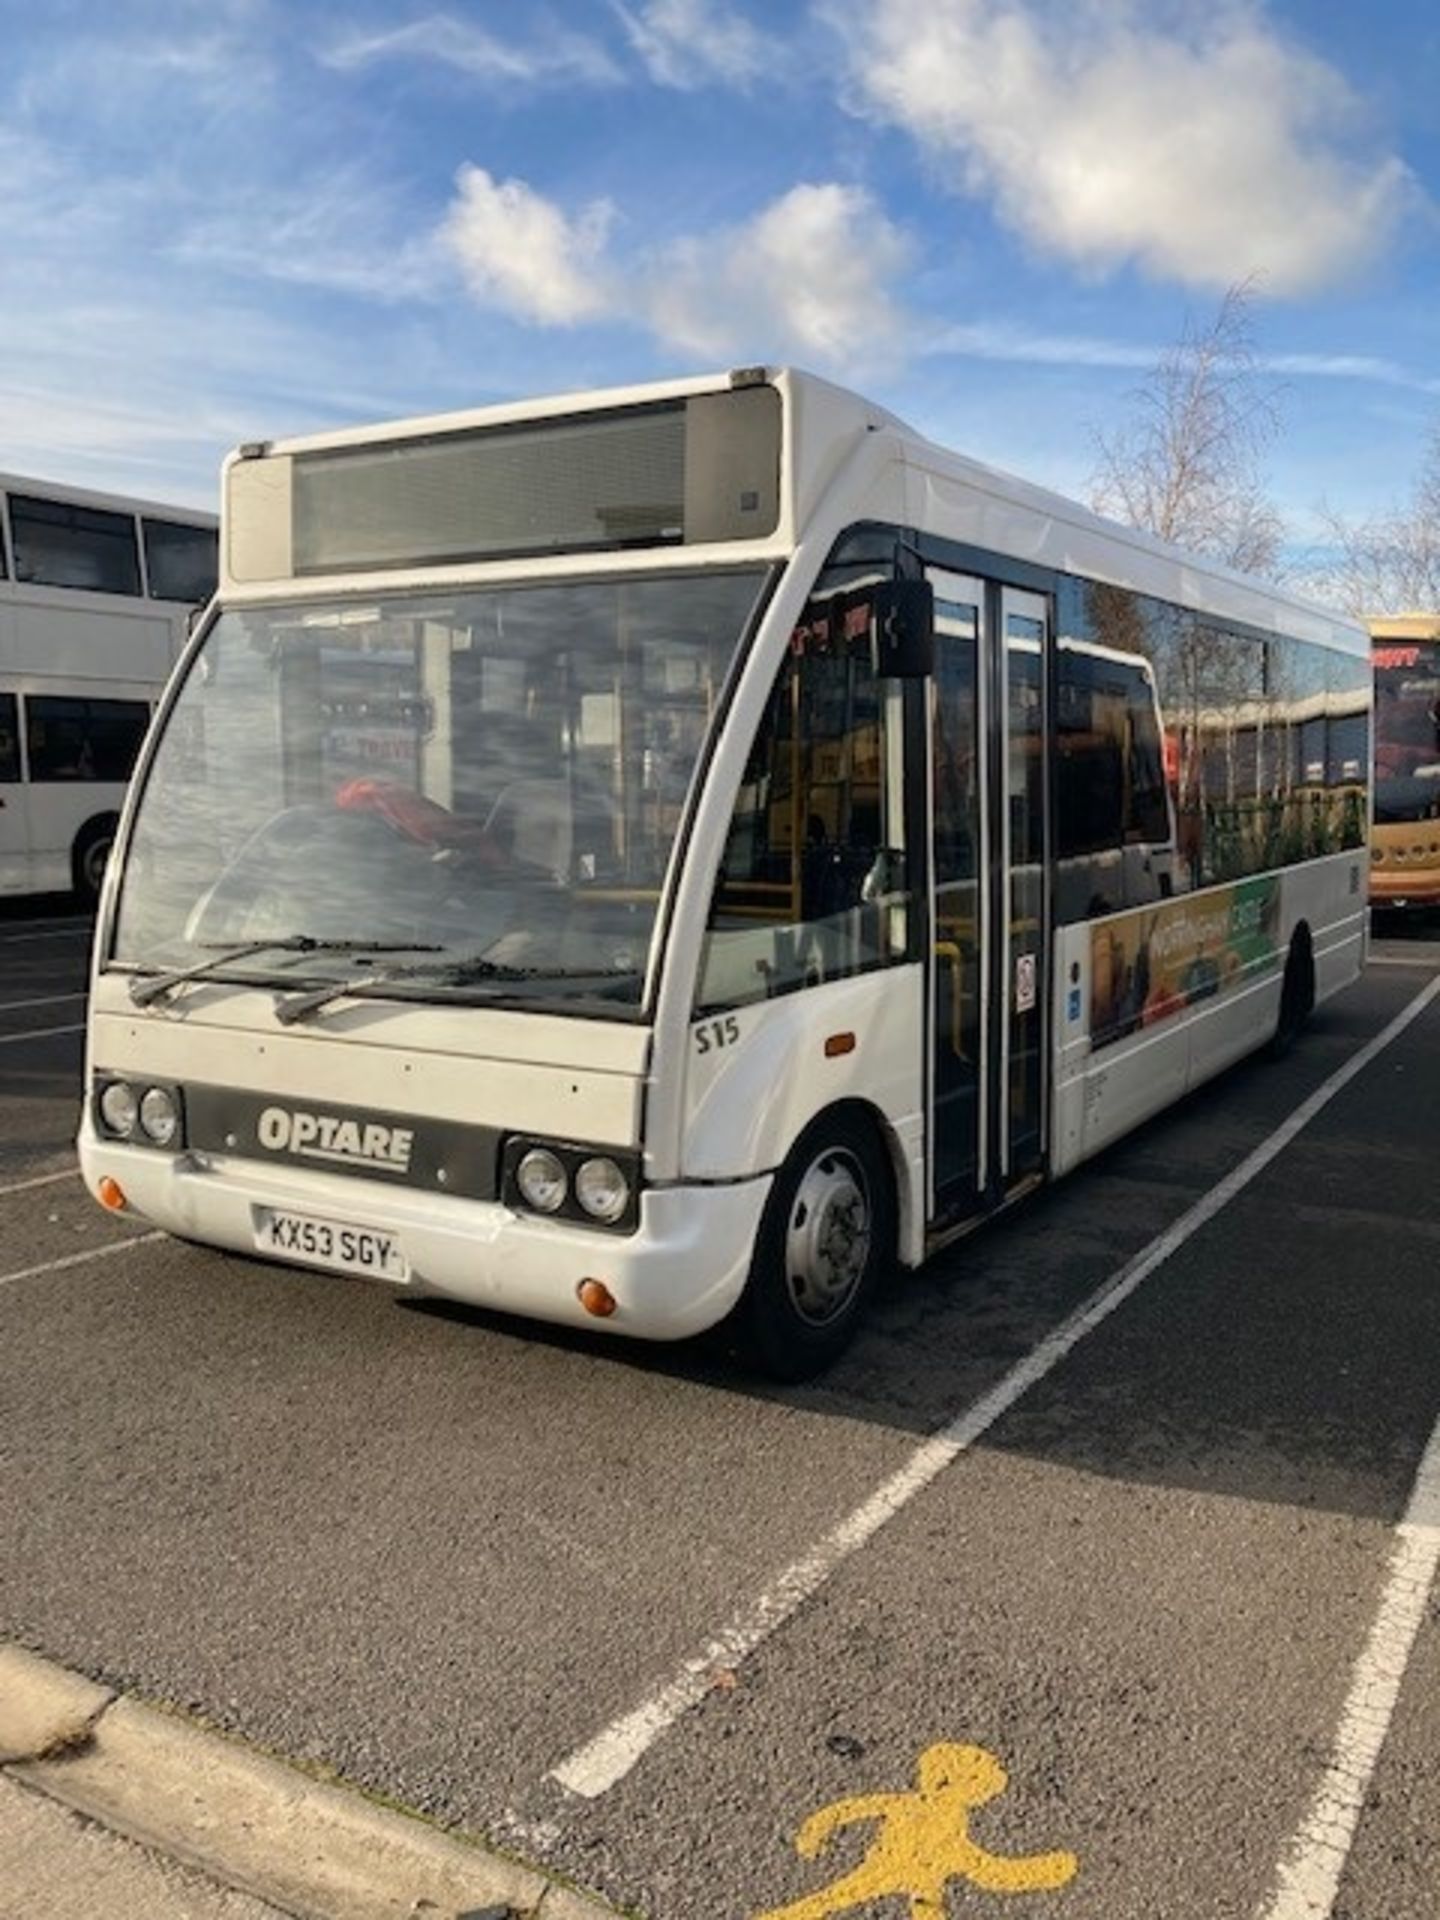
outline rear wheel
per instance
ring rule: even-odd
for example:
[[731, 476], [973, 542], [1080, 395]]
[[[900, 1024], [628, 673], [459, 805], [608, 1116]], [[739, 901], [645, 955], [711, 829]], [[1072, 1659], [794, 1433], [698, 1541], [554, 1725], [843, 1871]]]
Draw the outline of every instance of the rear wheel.
[[117, 823], [113, 816], [95, 818], [83, 826], [73, 842], [71, 859], [73, 887], [77, 900], [83, 907], [93, 908], [98, 900], [110, 851], [114, 841]]
[[852, 1339], [880, 1277], [894, 1256], [895, 1208], [890, 1171], [874, 1131], [856, 1116], [839, 1113], [822, 1119], [806, 1131], [780, 1169], [761, 1220], [750, 1275], [737, 1312], [736, 1329], [742, 1357], [773, 1378], [790, 1381], [806, 1379], [830, 1366]]

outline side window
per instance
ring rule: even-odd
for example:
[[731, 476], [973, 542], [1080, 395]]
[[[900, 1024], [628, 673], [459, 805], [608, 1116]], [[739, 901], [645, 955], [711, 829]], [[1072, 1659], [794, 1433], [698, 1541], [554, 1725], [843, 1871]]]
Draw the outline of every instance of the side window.
[[1069, 638], [1057, 648], [1056, 741], [1058, 852], [1055, 911], [1063, 924], [1168, 897], [1175, 887], [1175, 835], [1166, 745], [1151, 672], [1144, 656]]
[[1012, 612], [1006, 617], [1007, 679], [1009, 710], [1007, 730], [1008, 749], [1007, 786], [1010, 832], [1010, 857], [1016, 865], [1039, 864], [1044, 854], [1044, 742], [1042, 716], [1042, 665], [1045, 627], [1041, 621]]
[[739, 1005], [819, 981], [854, 975], [904, 958], [907, 950], [903, 825], [898, 774], [901, 688], [898, 682], [876, 679], [868, 655], [832, 638], [825, 603], [816, 602], [797, 629], [756, 735], [737, 797], [711, 910], [698, 1004], [702, 1010]]
[[18, 701], [14, 694], [0, 693], [0, 783], [14, 783], [20, 780], [20, 766], [18, 712]]
[[1352, 850], [1366, 844], [1365, 791], [1371, 752], [1370, 720], [1371, 674], [1367, 661], [1335, 653], [1330, 659], [1327, 677], [1328, 733], [1328, 779], [1332, 835], [1340, 849]]
[[1131, 676], [1129, 703], [1129, 761], [1127, 839], [1150, 845], [1169, 845], [1173, 838], [1161, 729], [1153, 681], [1138, 669]]
[[144, 517], [142, 527], [148, 587], [151, 598], [200, 605], [208, 601], [216, 588], [218, 557], [218, 536], [214, 530]]
[[11, 495], [10, 512], [17, 581], [134, 596], [140, 593], [139, 557], [133, 516], [54, 500]]
[[1102, 664], [1094, 655], [1071, 643], [1062, 642], [1057, 651], [1058, 667], [1056, 733], [1058, 794], [1059, 858], [1068, 859], [1117, 849], [1123, 844], [1127, 724], [1125, 692], [1122, 682], [1106, 685]]
[[31, 782], [86, 780], [120, 782], [128, 780], [148, 722], [149, 710], [144, 701], [118, 701], [35, 695], [26, 701], [27, 740]]

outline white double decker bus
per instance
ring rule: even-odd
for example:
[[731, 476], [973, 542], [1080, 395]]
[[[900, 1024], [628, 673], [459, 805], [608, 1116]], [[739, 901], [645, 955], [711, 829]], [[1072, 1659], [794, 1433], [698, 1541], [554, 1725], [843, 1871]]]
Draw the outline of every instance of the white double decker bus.
[[216, 583], [216, 516], [15, 476], [0, 475], [0, 896], [74, 890], [84, 905], [95, 903], [128, 779], [155, 703], [184, 646], [192, 610], [210, 597]]
[[875, 1288], [1261, 1044], [1288, 1045], [1312, 1007], [1356, 976], [1364, 955], [1368, 650], [1364, 631], [934, 446], [866, 401], [800, 372], [751, 370], [240, 448], [224, 471], [220, 595], [170, 688], [128, 802], [97, 932], [81, 1160], [95, 1195], [189, 1239], [544, 1319], [669, 1340], [727, 1320], [750, 1360], [782, 1378], [814, 1372], [842, 1350]]

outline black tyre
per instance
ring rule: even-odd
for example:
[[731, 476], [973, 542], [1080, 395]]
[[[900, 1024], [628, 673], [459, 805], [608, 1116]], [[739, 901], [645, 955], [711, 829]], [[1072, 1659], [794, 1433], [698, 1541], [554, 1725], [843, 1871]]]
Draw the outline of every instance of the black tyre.
[[1279, 1060], [1289, 1054], [1302, 1032], [1314, 1005], [1315, 983], [1313, 955], [1309, 940], [1301, 930], [1293, 938], [1286, 965], [1276, 1029], [1269, 1045], [1270, 1058]]
[[93, 908], [98, 900], [110, 851], [113, 844], [118, 823], [113, 816], [98, 818], [86, 823], [77, 835], [72, 847], [72, 881], [77, 903], [86, 908]]
[[778, 1173], [762, 1217], [748, 1281], [735, 1315], [735, 1334], [741, 1357], [749, 1364], [778, 1380], [799, 1382], [831, 1366], [852, 1339], [879, 1280], [893, 1260], [896, 1210], [890, 1169], [873, 1129], [855, 1116], [839, 1113], [820, 1119], [802, 1136]]

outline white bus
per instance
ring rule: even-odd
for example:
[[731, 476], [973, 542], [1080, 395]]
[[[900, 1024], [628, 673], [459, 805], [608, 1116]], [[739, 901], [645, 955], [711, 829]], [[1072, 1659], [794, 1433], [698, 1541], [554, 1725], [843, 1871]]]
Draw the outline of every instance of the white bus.
[[117, 823], [124, 790], [154, 705], [183, 647], [191, 610], [211, 597], [216, 575], [217, 520], [205, 514], [0, 474], [0, 896], [74, 889], [84, 904], [94, 904]]
[[217, 1246], [553, 1321], [666, 1340], [727, 1320], [740, 1350], [777, 1377], [803, 1377], [840, 1352], [884, 1271], [909, 1267], [1259, 1045], [1288, 1045], [1313, 1005], [1355, 978], [1364, 958], [1367, 812], [1328, 755], [1269, 748], [1260, 804], [1234, 819], [1235, 772], [1208, 772], [1217, 713], [1273, 709], [1275, 740], [1303, 694], [1309, 727], [1353, 726], [1370, 674], [1364, 631], [933, 445], [866, 401], [796, 371], [751, 370], [240, 448], [224, 471], [220, 595], [171, 686], [128, 802], [97, 931], [81, 1161], [101, 1203]]

